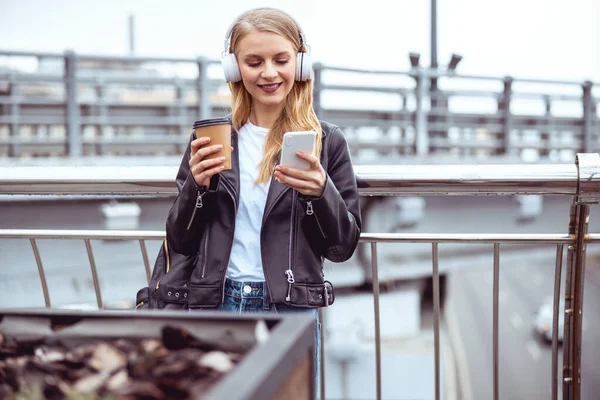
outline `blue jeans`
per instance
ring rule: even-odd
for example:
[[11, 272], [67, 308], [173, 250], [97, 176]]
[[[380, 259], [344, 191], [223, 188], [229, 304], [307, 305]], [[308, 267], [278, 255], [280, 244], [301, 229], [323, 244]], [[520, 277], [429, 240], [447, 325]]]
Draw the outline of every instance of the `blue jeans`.
[[[314, 348], [315, 352], [314, 356], [315, 362], [314, 378], [315, 386], [315, 400], [319, 389], [320, 362], [321, 326], [318, 317], [318, 309], [294, 307], [283, 304], [275, 304], [270, 302], [268, 286], [265, 282], [246, 282], [234, 281], [227, 278], [224, 287], [225, 292], [224, 301], [216, 310], [238, 313], [251, 312], [282, 313], [302, 313], [313, 314], [315, 318], [315, 339]], [[191, 311], [198, 311], [198, 309], [190, 310]]]

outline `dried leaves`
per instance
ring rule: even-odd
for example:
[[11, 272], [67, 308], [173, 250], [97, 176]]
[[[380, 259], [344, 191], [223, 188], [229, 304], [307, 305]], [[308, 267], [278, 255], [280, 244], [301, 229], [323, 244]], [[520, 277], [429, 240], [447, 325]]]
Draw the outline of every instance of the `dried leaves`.
[[120, 339], [111, 341], [105, 340], [70, 346], [64, 343], [18, 342], [5, 337], [0, 332], [0, 398], [10, 398], [18, 393], [28, 399], [113, 399], [117, 400], [150, 399], [176, 399], [201, 398], [203, 393], [223, 375], [229, 372], [243, 355], [236, 353], [226, 353], [178, 328], [164, 327], [161, 340], [149, 339], [131, 341]]

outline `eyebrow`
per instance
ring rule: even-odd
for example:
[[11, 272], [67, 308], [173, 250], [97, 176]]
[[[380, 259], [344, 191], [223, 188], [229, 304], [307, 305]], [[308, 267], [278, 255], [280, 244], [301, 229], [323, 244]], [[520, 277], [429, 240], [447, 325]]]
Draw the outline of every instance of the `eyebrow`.
[[[252, 53], [244, 56], [244, 58], [262, 58], [262, 56], [257, 54], [252, 54]], [[288, 55], [288, 57], [291, 53], [288, 51], [283, 51], [274, 55], [274, 57], [278, 57], [284, 55]]]

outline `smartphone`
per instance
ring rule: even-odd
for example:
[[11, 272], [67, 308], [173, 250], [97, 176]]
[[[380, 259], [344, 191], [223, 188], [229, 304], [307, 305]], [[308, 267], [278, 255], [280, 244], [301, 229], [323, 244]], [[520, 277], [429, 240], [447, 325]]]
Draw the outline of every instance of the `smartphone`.
[[310, 163], [296, 155], [296, 152], [301, 151], [314, 155], [315, 147], [316, 133], [313, 131], [296, 131], [294, 132], [287, 132], [284, 134], [281, 152], [280, 165], [286, 166], [301, 170], [308, 170], [310, 167]]

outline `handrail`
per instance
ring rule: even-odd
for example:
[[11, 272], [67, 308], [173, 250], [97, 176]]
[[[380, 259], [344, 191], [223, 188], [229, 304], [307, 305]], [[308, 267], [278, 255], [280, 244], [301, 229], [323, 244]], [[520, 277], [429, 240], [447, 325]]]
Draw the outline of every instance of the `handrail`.
[[[578, 170], [576, 165], [564, 164], [507, 164], [500, 165], [358, 165], [354, 167], [361, 195], [510, 195], [518, 194], [537, 195], [549, 194], [578, 195]], [[19, 166], [15, 167], [0, 167], [0, 194], [26, 195], [173, 195], [177, 193], [175, 182], [178, 167], [156, 166], [129, 166], [125, 167], [109, 166], [98, 167], [86, 166]], [[600, 191], [600, 185], [595, 188]]]
[[[362, 233], [360, 239], [362, 243], [432, 243], [438, 243], [515, 244], [554, 244], [575, 243], [572, 235], [562, 233], [530, 234], [521, 233], [517, 234], [505, 233], [481, 233], [471, 234], [443, 233], [439, 234], [425, 233]], [[164, 240], [166, 231], [160, 230], [76, 230], [62, 229], [58, 230], [48, 229], [0, 229], [0, 239], [79, 239], [102, 240], [106, 239], [119, 240]], [[586, 235], [586, 242], [591, 243], [600, 243], [600, 232]]]

